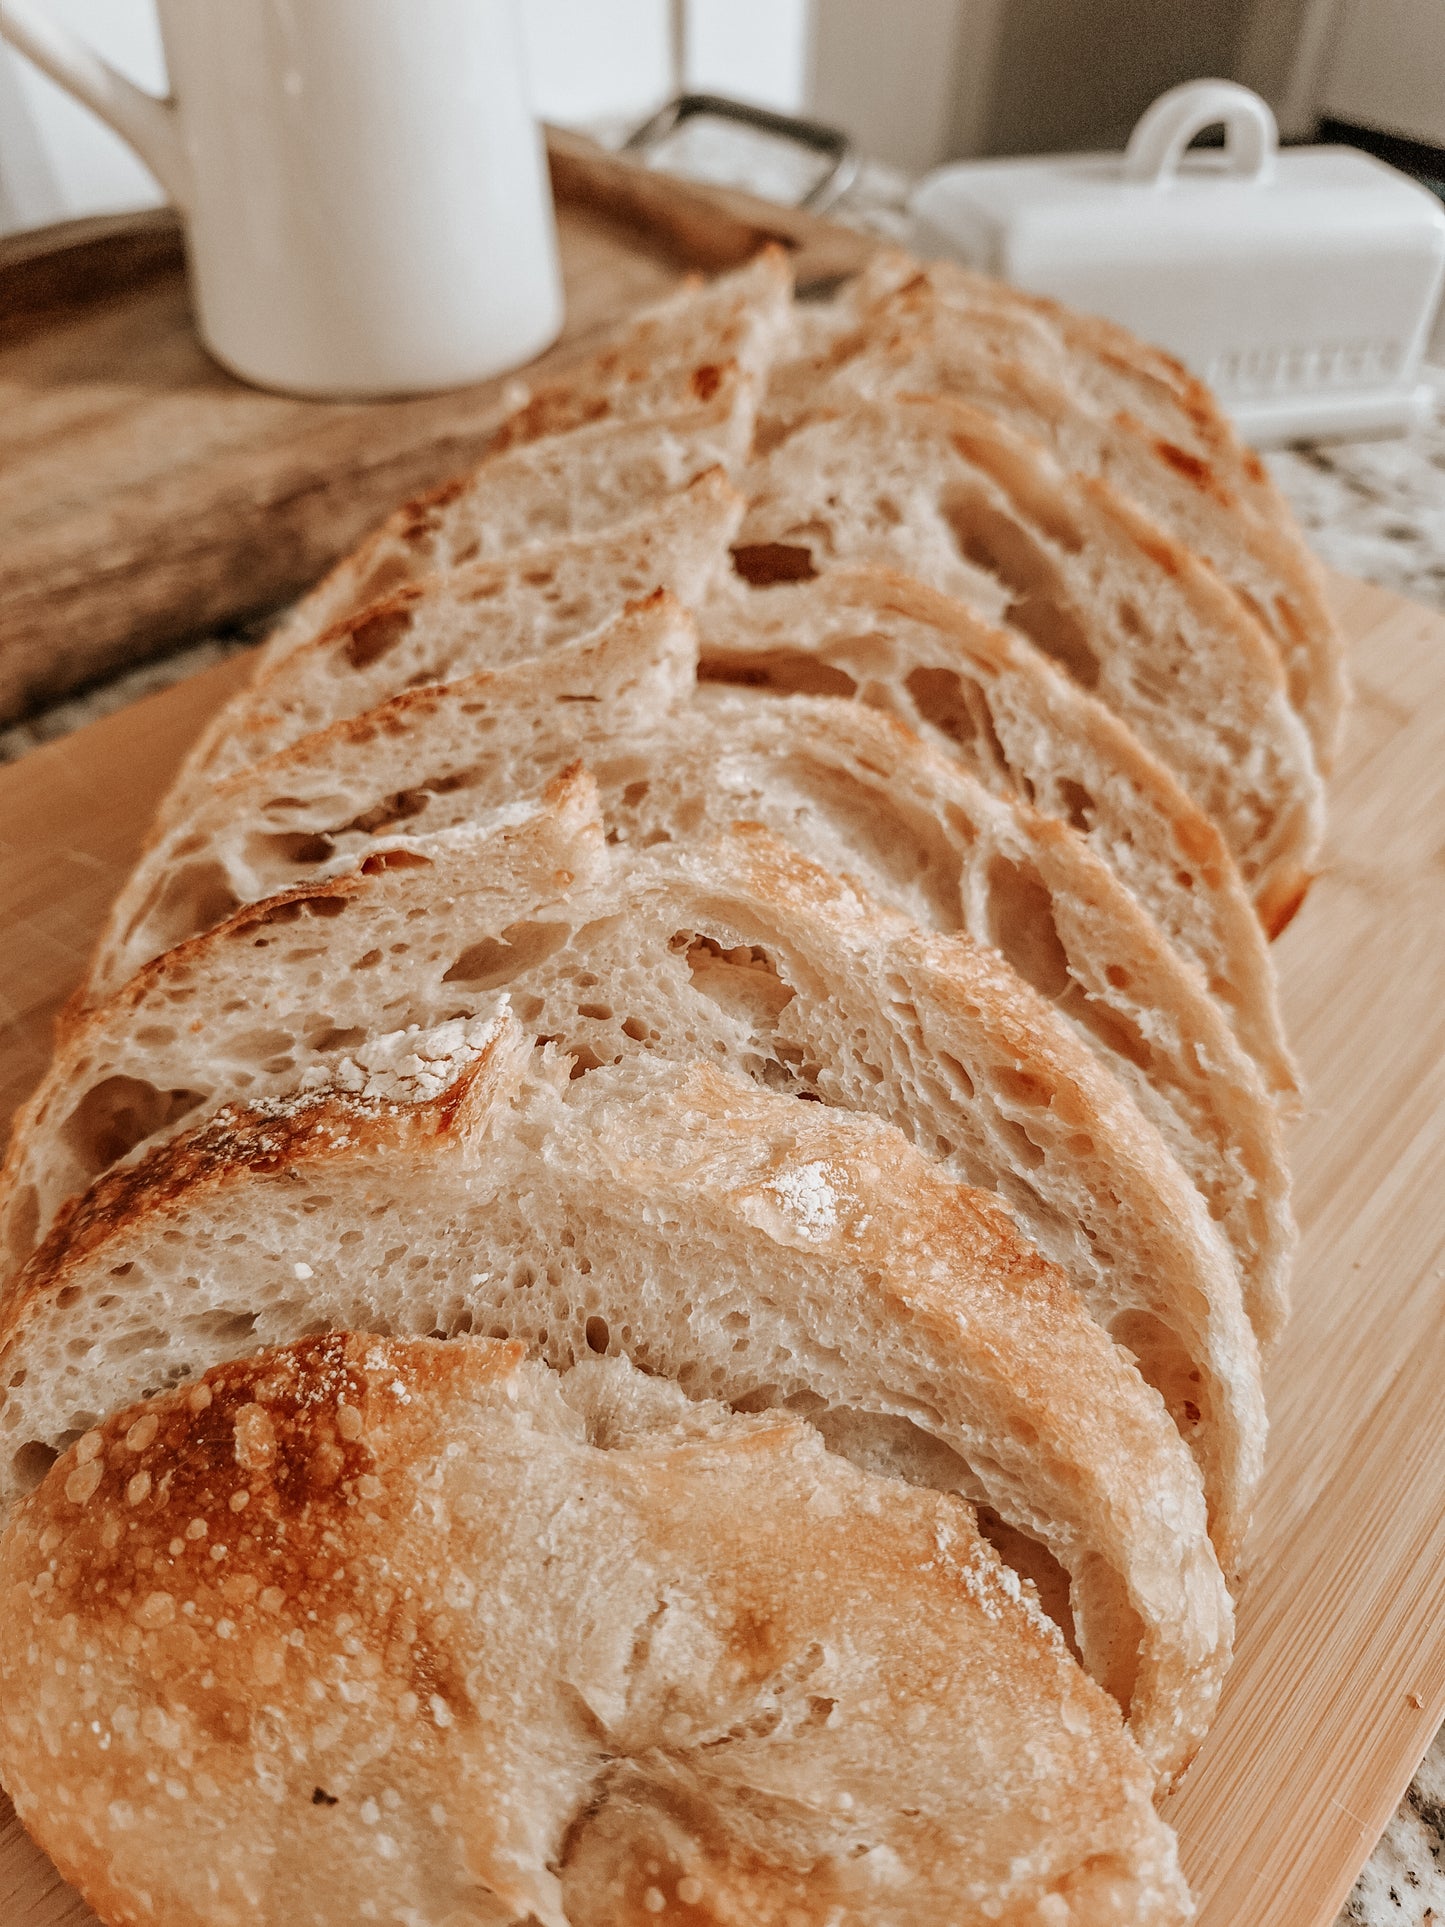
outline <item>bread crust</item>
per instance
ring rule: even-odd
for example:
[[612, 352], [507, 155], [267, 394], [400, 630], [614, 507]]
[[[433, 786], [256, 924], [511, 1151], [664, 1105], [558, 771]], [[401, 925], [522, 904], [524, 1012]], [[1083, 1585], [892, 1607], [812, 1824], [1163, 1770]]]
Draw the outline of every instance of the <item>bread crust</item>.
[[[1147, 1774], [1114, 1713], [973, 1529], [966, 1508], [932, 1494], [889, 1491], [830, 1456], [800, 1421], [694, 1408], [615, 1363], [556, 1378], [504, 1344], [335, 1336], [260, 1354], [114, 1419], [74, 1448], [0, 1539], [0, 1578], [19, 1633], [0, 1660], [7, 1706], [0, 1758], [24, 1820], [106, 1919], [228, 1927], [355, 1920], [369, 1907], [435, 1927], [455, 1918], [535, 1919], [551, 1927], [657, 1918], [658, 1904], [784, 1927], [802, 1905], [848, 1927], [896, 1927], [921, 1918], [979, 1920], [984, 1901], [1042, 1920], [1054, 1898], [1104, 1927], [1172, 1927], [1190, 1915], [1170, 1836], [1149, 1808]], [[81, 1653], [96, 1688], [95, 1719], [56, 1678]]]

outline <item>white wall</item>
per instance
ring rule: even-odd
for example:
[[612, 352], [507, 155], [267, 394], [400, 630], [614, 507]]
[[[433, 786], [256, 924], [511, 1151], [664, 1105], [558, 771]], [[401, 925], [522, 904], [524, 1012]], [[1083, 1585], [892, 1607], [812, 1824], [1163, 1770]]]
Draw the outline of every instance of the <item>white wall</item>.
[[1338, 0], [1330, 43], [1324, 63], [1318, 108], [1322, 115], [1438, 146], [1445, 145], [1445, 7], [1440, 0]]
[[921, 171], [968, 144], [966, 131], [959, 141], [960, 94], [989, 69], [1000, 0], [837, 0], [815, 0], [810, 106], [818, 117], [847, 129], [866, 154], [911, 172]]
[[[151, 205], [163, 199], [159, 187], [131, 150], [89, 113], [6, 45], [0, 42], [0, 229], [33, 226], [82, 214]], [[157, 91], [164, 91], [164, 67], [152, 0], [46, 0], [48, 12], [87, 38], [94, 47], [132, 79]]]

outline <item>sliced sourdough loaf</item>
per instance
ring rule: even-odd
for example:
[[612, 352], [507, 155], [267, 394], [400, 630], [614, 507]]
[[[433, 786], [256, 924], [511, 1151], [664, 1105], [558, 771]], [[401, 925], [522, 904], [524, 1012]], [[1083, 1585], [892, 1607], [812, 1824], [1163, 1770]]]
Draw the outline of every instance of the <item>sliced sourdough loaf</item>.
[[1284, 668], [1291, 700], [1305, 721], [1322, 766], [1328, 767], [1337, 744], [1345, 697], [1342, 644], [1323, 592], [1321, 570], [1274, 503], [1262, 507], [1257, 487], [1241, 486], [1237, 465], [1196, 432], [1182, 445], [1140, 418], [1135, 407], [1147, 407], [1112, 361], [1071, 353], [1050, 318], [1013, 302], [951, 298], [930, 269], [866, 312], [860, 327], [819, 356], [777, 371], [774, 409], [791, 416], [838, 407], [849, 394], [873, 398], [903, 392], [947, 394], [986, 410], [1050, 446], [1066, 469], [1103, 477], [1211, 565], [1266, 628]]
[[319, 1327], [511, 1336], [563, 1369], [598, 1352], [620, 1353], [691, 1392], [756, 1409], [793, 1403], [839, 1448], [872, 1468], [965, 1494], [1004, 1521], [999, 1544], [1043, 1585], [1094, 1674], [1128, 1707], [1140, 1745], [1163, 1778], [1187, 1761], [1214, 1700], [1231, 1633], [1228, 1600], [1207, 1537], [1196, 1475], [1157, 1398], [990, 1198], [955, 1187], [887, 1125], [796, 1103], [706, 1065], [631, 1064], [569, 1081], [564, 1063], [528, 1070], [529, 1039], [504, 1015], [488, 1046], [448, 1087], [418, 1102], [403, 1080], [372, 1072], [373, 1097], [329, 1093], [223, 1116], [101, 1183], [31, 1265], [0, 1340], [7, 1381], [27, 1370], [2, 1411], [7, 1488], [53, 1444], [105, 1411], [207, 1365]]
[[[468, 1020], [504, 989], [525, 1028], [571, 1055], [576, 1075], [642, 1055], [678, 1061], [705, 1055], [768, 1087], [889, 1119], [954, 1178], [998, 1190], [1028, 1236], [1067, 1270], [1097, 1317], [1137, 1355], [1201, 1461], [1220, 1556], [1233, 1567], [1260, 1469], [1264, 1428], [1256, 1344], [1243, 1309], [1237, 1268], [1203, 1201], [1133, 1098], [1073, 1030], [994, 950], [925, 931], [824, 872], [764, 830], [619, 860], [616, 875], [546, 901], [545, 817], [495, 837], [459, 829], [373, 855], [354, 873], [280, 894], [166, 954], [67, 1028], [48, 1076], [19, 1117], [6, 1168], [4, 1246], [18, 1263], [48, 1229], [61, 1205], [112, 1164], [241, 1098], [251, 1102], [335, 1080], [359, 1037]], [[584, 784], [576, 777], [558, 805], [581, 817]]]
[[701, 679], [785, 695], [808, 693], [843, 697], [896, 716], [937, 749], [956, 758], [994, 794], [1016, 797], [1076, 830], [1121, 879], [1182, 955], [1195, 963], [1272, 1090], [1288, 1103], [1298, 1091], [1297, 1073], [1286, 1041], [1266, 942], [1236, 867], [1216, 827], [1130, 729], [1019, 633], [981, 621], [966, 605], [887, 570], [837, 568], [810, 582], [716, 595], [701, 611]]
[[597, 780], [610, 842], [635, 851], [714, 838], [740, 820], [763, 823], [823, 868], [858, 878], [876, 899], [932, 928], [993, 944], [1083, 1035], [1159, 1128], [1232, 1242], [1256, 1332], [1271, 1339], [1282, 1325], [1292, 1236], [1287, 1174], [1274, 1107], [1216, 1005], [1123, 886], [1071, 830], [989, 790], [889, 717], [830, 697], [772, 701], [747, 690], [705, 689], [690, 701], [690, 636], [660, 600], [547, 659], [404, 695], [227, 779], [141, 863], [119, 908], [131, 919], [112, 955], [114, 987], [164, 949], [202, 933], [209, 918], [364, 858], [380, 834], [426, 836], [473, 822], [513, 799], [538, 794], [579, 756]]
[[530, 546], [514, 557], [459, 568], [402, 588], [264, 668], [210, 722], [168, 796], [161, 822], [172, 822], [215, 780], [343, 717], [358, 714], [404, 689], [450, 680], [471, 670], [536, 655], [598, 627], [633, 602], [662, 587], [691, 607], [703, 602], [727, 566], [727, 549], [743, 513], [743, 501], [718, 468], [636, 517], [595, 533]]
[[367, 606], [432, 573], [505, 557], [535, 544], [602, 530], [643, 512], [714, 467], [737, 472], [750, 452], [761, 379], [728, 362], [716, 370], [709, 397], [671, 415], [654, 419], [608, 421], [501, 450], [469, 473], [403, 507], [316, 586], [277, 627], [260, 652], [259, 673], [266, 674], [281, 658]]
[[[198, 1384], [114, 1417], [56, 1471], [0, 1540], [0, 1580], [18, 1615], [2, 1671], [8, 1714], [0, 1755], [22, 1816], [62, 1869], [109, 1918], [153, 1918], [339, 1927], [367, 1917], [430, 1923], [526, 1919], [542, 1927], [623, 1927], [663, 1916], [779, 1927], [807, 1916], [890, 1927], [973, 1917], [983, 1893], [1015, 1919], [1086, 1918], [1097, 1927], [1178, 1927], [1192, 1915], [1168, 1830], [1151, 1811], [1147, 1771], [1116, 1716], [955, 1500], [896, 1490], [840, 1461], [796, 1418], [738, 1416], [612, 1361], [555, 1374], [494, 1340], [435, 1341], [320, 1337], [213, 1370]], [[218, 1571], [209, 1549], [237, 1540], [232, 1497], [244, 1497], [249, 1530]], [[92, 1656], [86, 1689], [65, 1660], [77, 1638]], [[167, 1786], [160, 1786], [153, 1714], [164, 1708]], [[51, 1539], [64, 1548], [60, 1583], [42, 1587]]]
[[755, 585], [815, 574], [838, 562], [883, 563], [966, 600], [988, 619], [1008, 619], [1136, 730], [1219, 826], [1270, 929], [1285, 921], [1306, 889], [1322, 830], [1322, 790], [1307, 737], [1288, 701], [1278, 660], [1260, 627], [1211, 571], [1099, 478], [1069, 476], [1043, 447], [978, 410], [938, 396], [858, 404], [840, 417], [808, 422], [748, 469], [742, 483], [751, 505], [734, 554], [739, 571]]

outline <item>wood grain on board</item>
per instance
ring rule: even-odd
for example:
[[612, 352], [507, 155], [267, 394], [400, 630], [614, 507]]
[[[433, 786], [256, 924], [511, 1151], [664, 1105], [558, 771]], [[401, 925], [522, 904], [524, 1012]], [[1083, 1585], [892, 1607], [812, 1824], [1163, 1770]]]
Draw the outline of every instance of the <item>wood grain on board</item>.
[[[1205, 1927], [1328, 1927], [1445, 1713], [1445, 1098], [1445, 618], [1341, 577], [1336, 593], [1353, 649], [1358, 695], [1333, 802], [1328, 864], [1278, 950], [1287, 1021], [1307, 1076], [1311, 1101], [1291, 1143], [1302, 1231], [1293, 1318], [1268, 1374], [1273, 1436], [1239, 1625], [1238, 1654], [1215, 1729], [1171, 1811]], [[184, 745], [245, 670], [236, 660], [0, 770], [0, 1125], [43, 1068], [51, 1013], [77, 980], [86, 951]], [[0, 1808], [0, 1919], [9, 1927], [79, 1927], [91, 1917]]]
[[[273, 608], [313, 580], [397, 502], [466, 468], [493, 434], [505, 383], [496, 380], [455, 392], [386, 402], [314, 402], [263, 392], [231, 378], [203, 352], [191, 328], [177, 218], [167, 210], [84, 222], [0, 242], [0, 723], [158, 647]], [[715, 269], [742, 261], [770, 238], [792, 248], [803, 280], [827, 279], [856, 266], [872, 243], [813, 217], [726, 191], [684, 185], [613, 156], [577, 136], [549, 135], [568, 305], [563, 340], [537, 367], [559, 368], [607, 323], [672, 286], [688, 268]]]

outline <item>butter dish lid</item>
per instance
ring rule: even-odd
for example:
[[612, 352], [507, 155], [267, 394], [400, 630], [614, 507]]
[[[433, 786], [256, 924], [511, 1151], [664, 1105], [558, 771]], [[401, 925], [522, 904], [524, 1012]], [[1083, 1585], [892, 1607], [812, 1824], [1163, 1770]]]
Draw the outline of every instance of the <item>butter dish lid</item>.
[[[1123, 153], [1070, 155], [957, 163], [923, 179], [909, 201], [914, 246], [922, 253], [948, 254], [1028, 288], [1111, 318], [1171, 350], [1219, 391], [1245, 430], [1261, 442], [1310, 433], [1366, 433], [1403, 427], [1421, 404], [1415, 380], [1445, 267], [1445, 207], [1428, 189], [1371, 156], [1347, 147], [1279, 148], [1273, 115], [1264, 100], [1232, 82], [1200, 81], [1170, 90], [1146, 110]], [[1223, 123], [1224, 147], [1189, 151], [1202, 130]]]

